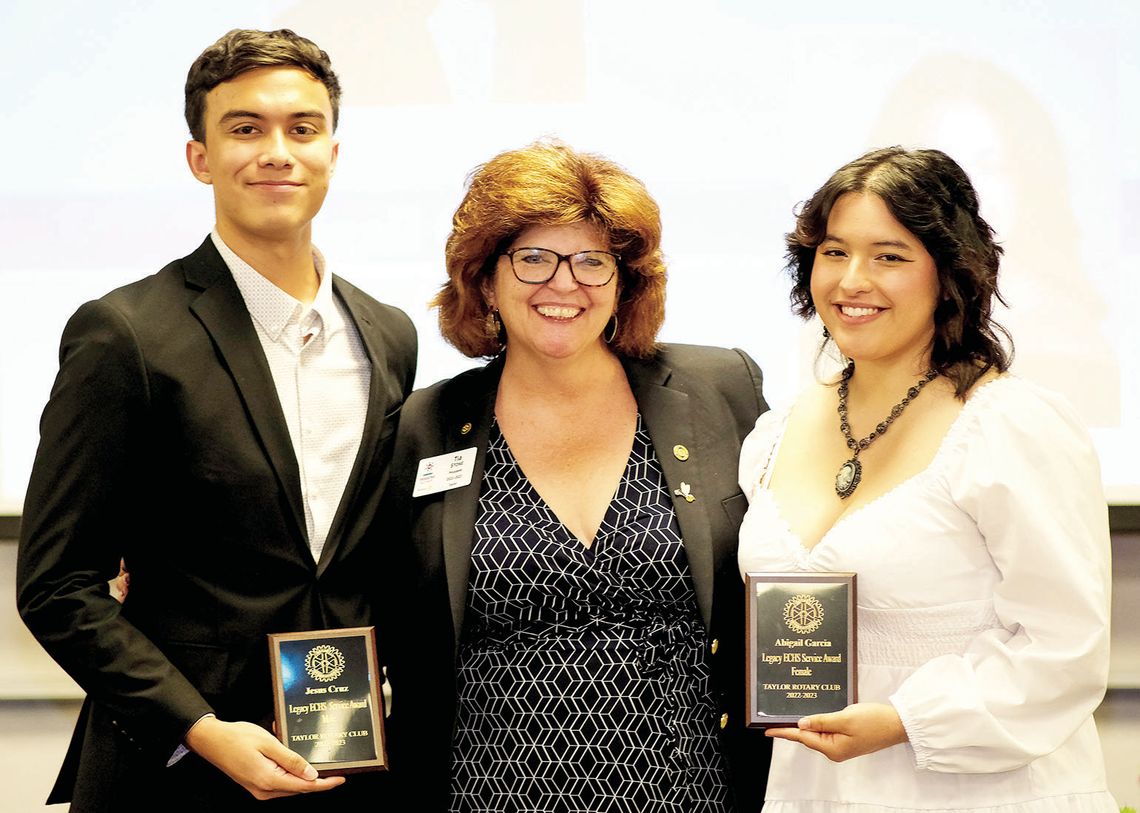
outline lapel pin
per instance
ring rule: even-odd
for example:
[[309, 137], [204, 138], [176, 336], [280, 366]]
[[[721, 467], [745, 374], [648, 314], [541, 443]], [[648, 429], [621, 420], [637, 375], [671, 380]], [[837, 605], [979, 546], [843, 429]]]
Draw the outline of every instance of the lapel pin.
[[683, 462], [689, 459], [690, 453], [686, 446], [678, 444], [673, 447], [673, 453], [676, 459]]
[[466, 435], [470, 433], [474, 425], [470, 422], [465, 422], [460, 429], [460, 433], [463, 435]]
[[682, 498], [687, 502], [694, 502], [696, 498], [691, 492], [691, 486], [683, 481], [680, 484], [680, 488], [673, 491], [675, 495]]

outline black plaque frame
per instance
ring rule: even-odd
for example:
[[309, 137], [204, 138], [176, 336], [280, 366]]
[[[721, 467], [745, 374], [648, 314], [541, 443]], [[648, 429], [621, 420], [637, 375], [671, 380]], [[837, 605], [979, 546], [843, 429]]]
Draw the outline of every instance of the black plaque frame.
[[367, 771], [388, 770], [381, 685], [382, 675], [378, 665], [373, 627], [268, 634], [277, 735], [283, 744], [305, 757], [322, 777]]
[[[746, 574], [746, 726], [760, 728], [794, 726], [800, 718], [812, 714], [837, 711], [857, 701], [856, 573], [795, 572], [783, 573], [750, 572]], [[793, 629], [785, 618], [788, 607], [803, 607], [820, 615], [820, 625], [816, 630]], [[820, 656], [842, 659], [838, 662], [820, 662]]]

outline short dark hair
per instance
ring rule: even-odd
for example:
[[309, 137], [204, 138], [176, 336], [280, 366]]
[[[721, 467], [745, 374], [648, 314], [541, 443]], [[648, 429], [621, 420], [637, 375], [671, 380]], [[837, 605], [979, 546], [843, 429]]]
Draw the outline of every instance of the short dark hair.
[[666, 269], [660, 248], [661, 228], [659, 208], [642, 183], [612, 161], [596, 155], [577, 152], [558, 141], [548, 140], [499, 154], [470, 174], [467, 193], [453, 216], [453, 227], [446, 244], [447, 280], [431, 304], [439, 309], [440, 330], [444, 338], [468, 357], [490, 357], [502, 350], [499, 340], [487, 321], [490, 309], [485, 297], [485, 284], [493, 276], [499, 254], [526, 228], [537, 225], [568, 225], [583, 222], [596, 227], [620, 256], [617, 331], [610, 346], [619, 355], [642, 358], [650, 356], [656, 348], [656, 336], [664, 319]]
[[1001, 250], [988, 223], [980, 215], [977, 194], [965, 171], [945, 153], [934, 149], [908, 150], [897, 146], [871, 151], [840, 168], [797, 210], [795, 230], [786, 235], [787, 269], [794, 282], [791, 294], [793, 312], [807, 320], [817, 312], [811, 297], [810, 282], [817, 247], [824, 241], [831, 210], [839, 198], [848, 193], [873, 193], [883, 201], [894, 218], [918, 238], [935, 261], [941, 296], [934, 314], [935, 330], [931, 360], [933, 368], [955, 382], [957, 397], [962, 398], [982, 375], [992, 368], [1002, 372], [1009, 368], [1013, 347], [1008, 332], [992, 318], [994, 299], [1004, 304], [997, 282]]
[[192, 138], [204, 143], [206, 97], [210, 90], [246, 71], [262, 67], [295, 67], [306, 71], [326, 87], [331, 104], [333, 130], [337, 124], [341, 91], [339, 81], [332, 68], [328, 54], [314, 43], [288, 29], [269, 31], [234, 29], [227, 33], [202, 52], [189, 69], [185, 87], [185, 116]]

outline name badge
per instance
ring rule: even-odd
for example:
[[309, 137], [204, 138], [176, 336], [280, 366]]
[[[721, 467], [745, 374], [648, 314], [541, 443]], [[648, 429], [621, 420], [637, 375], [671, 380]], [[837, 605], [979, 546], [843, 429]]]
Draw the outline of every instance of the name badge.
[[419, 464], [412, 496], [419, 497], [465, 486], [471, 484], [477, 451], [476, 446], [467, 449], [422, 459]]

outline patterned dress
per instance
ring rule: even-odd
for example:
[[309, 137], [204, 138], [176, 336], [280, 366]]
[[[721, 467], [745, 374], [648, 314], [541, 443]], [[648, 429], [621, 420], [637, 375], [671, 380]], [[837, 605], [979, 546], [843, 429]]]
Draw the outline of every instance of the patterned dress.
[[522, 474], [497, 426], [493, 426], [475, 528], [465, 637], [460, 654], [458, 722], [452, 769], [452, 811], [687, 811], [727, 811], [731, 803], [716, 731], [705, 652], [705, 630], [699, 616], [688, 563], [663, 475], [639, 415], [632, 451], [624, 474], [592, 546], [588, 550], [558, 519]]

